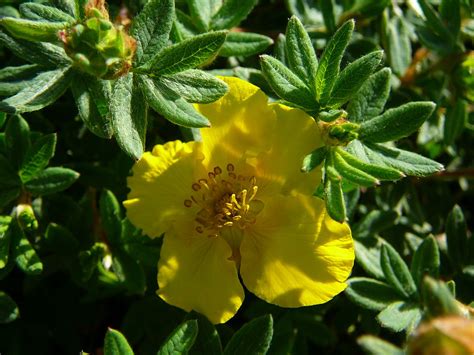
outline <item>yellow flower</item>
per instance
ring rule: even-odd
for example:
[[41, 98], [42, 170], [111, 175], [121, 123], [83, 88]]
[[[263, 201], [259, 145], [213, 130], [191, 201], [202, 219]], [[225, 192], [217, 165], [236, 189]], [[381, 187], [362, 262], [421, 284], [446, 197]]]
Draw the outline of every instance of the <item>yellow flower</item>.
[[195, 310], [205, 315], [214, 323], [224, 323], [237, 312], [244, 299], [244, 291], [239, 279], [239, 273], [246, 288], [265, 301], [285, 307], [297, 307], [325, 303], [344, 289], [354, 261], [354, 250], [349, 226], [333, 221], [327, 214], [323, 201], [311, 195], [321, 177], [319, 169], [307, 174], [299, 172], [305, 154], [322, 145], [319, 129], [312, 118], [300, 110], [277, 104], [268, 104], [268, 99], [260, 89], [244, 81], [234, 78], [223, 78], [230, 87], [229, 93], [215, 103], [195, 106], [211, 121], [212, 128], [201, 130], [202, 142], [184, 143], [177, 141], [155, 146], [152, 152], [146, 152], [133, 168], [133, 175], [128, 181], [131, 191], [125, 203], [129, 219], [151, 237], [164, 236], [158, 268], [158, 295], [167, 302], [188, 311]]

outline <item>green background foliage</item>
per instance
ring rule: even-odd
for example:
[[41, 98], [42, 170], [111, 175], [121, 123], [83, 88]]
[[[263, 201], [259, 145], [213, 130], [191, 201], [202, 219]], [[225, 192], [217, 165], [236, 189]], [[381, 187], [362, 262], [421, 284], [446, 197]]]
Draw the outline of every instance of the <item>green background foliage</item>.
[[[401, 354], [420, 322], [444, 315], [468, 316], [465, 306], [474, 301], [474, 241], [472, 237], [474, 94], [474, 3], [470, 0], [422, 0], [400, 1], [356, 0], [189, 0], [109, 1], [110, 21], [102, 15], [87, 27], [107, 44], [99, 53], [65, 52], [57, 31], [84, 23], [88, 17], [82, 0], [21, 1], [0, 0], [0, 354], [76, 354], [80, 352], [112, 354], [308, 354], [317, 353], [340, 354]], [[315, 118], [323, 130], [326, 144], [303, 159], [302, 172], [323, 166], [323, 180], [315, 194], [323, 198], [333, 219], [350, 223], [356, 250], [356, 263], [346, 291], [324, 305], [287, 310], [264, 302], [248, 292], [242, 308], [228, 323], [215, 326], [197, 312], [186, 313], [165, 303], [155, 295], [157, 266], [162, 240], [148, 238], [130, 223], [121, 204], [128, 192], [126, 180], [134, 161], [153, 146], [173, 139], [190, 140], [199, 138], [198, 128], [208, 126], [208, 119], [194, 110], [192, 103], [212, 103], [227, 92], [227, 86], [216, 75], [238, 76], [262, 88], [271, 99], [302, 109]], [[136, 39], [136, 53], [124, 72], [127, 44], [111, 37], [114, 20]]]

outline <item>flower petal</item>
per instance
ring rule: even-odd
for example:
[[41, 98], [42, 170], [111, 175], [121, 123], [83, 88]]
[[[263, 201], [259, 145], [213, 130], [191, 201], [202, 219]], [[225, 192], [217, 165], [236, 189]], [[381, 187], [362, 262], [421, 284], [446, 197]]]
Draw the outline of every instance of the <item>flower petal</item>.
[[323, 201], [315, 197], [302, 195], [280, 196], [264, 200], [265, 206], [257, 218], [256, 224], [246, 232], [241, 245], [241, 265], [240, 272], [245, 286], [252, 292], [268, 302], [285, 307], [295, 307], [325, 303], [346, 288], [345, 281], [352, 270], [354, 259], [354, 249], [350, 230], [347, 224], [340, 224], [332, 220], [327, 214]]
[[196, 109], [209, 119], [211, 123], [211, 128], [201, 129], [204, 155], [206, 159], [212, 159], [212, 164], [224, 166], [228, 163], [236, 164], [239, 160], [248, 156], [255, 156], [263, 150], [269, 149], [269, 141], [265, 138], [272, 130], [275, 124], [275, 114], [268, 104], [268, 98], [259, 88], [241, 79], [230, 77], [220, 77], [229, 85], [229, 92], [216, 102], [209, 104], [195, 104]]
[[169, 229], [171, 223], [189, 215], [192, 211], [184, 206], [184, 200], [188, 198], [192, 192], [191, 187], [199, 170], [199, 163], [202, 159], [198, 144], [193, 142], [185, 143], [176, 141], [156, 146], [152, 152], [146, 152], [133, 168], [133, 176], [128, 179], [128, 185], [131, 190], [124, 204], [127, 210], [127, 215], [130, 221], [151, 237], [159, 236]]
[[[271, 105], [276, 114], [276, 124], [272, 135], [269, 139], [272, 149], [267, 153], [261, 154], [256, 161], [257, 169], [260, 176], [258, 176], [260, 193], [266, 193], [272, 195], [276, 192], [287, 194], [294, 192], [312, 195], [321, 181], [321, 167], [317, 168], [309, 173], [305, 173], [301, 172], [304, 157], [316, 149], [323, 145], [320, 130], [313, 118], [301, 110], [296, 108], [292, 108], [278, 104]], [[261, 187], [260, 181], [264, 181]]]
[[224, 323], [234, 315], [240, 307], [244, 298], [244, 292], [239, 280], [235, 263], [229, 259], [232, 254], [230, 247], [222, 238], [211, 238], [201, 235], [182, 236], [168, 233], [164, 238], [158, 269], [158, 282], [159, 286], [158, 295], [168, 303], [188, 311], [194, 310], [205, 315], [213, 323]]

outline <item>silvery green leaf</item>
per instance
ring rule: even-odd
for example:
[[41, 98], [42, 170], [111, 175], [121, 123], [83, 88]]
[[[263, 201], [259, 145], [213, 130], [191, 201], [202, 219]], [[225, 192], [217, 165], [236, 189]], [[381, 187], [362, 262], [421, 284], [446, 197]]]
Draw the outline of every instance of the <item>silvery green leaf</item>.
[[177, 93], [187, 101], [193, 103], [210, 103], [215, 101], [224, 95], [228, 90], [227, 85], [222, 81], [216, 78], [216, 77], [201, 70], [190, 69], [186, 71], [181, 72], [167, 76], [163, 76], [160, 78], [163, 83], [167, 85], [168, 88]]
[[144, 73], [154, 76], [167, 75], [195, 68], [213, 59], [217, 54], [226, 39], [227, 32], [222, 31], [211, 32], [189, 38], [183, 41], [165, 48], [143, 65], [137, 68], [137, 72]]
[[287, 26], [285, 39], [286, 53], [289, 68], [300, 78], [313, 93], [315, 92], [316, 80], [316, 75], [318, 68], [318, 60], [310, 38], [303, 25], [296, 16], [292, 16]]
[[260, 60], [263, 74], [272, 88], [278, 96], [287, 101], [300, 106], [311, 110], [316, 108], [317, 104], [310, 90], [300, 78], [289, 69], [276, 59], [267, 55], [261, 55]]
[[382, 112], [390, 92], [390, 86], [391, 72], [389, 68], [385, 68], [371, 75], [365, 82], [356, 94], [352, 98], [347, 107], [348, 118], [352, 122], [359, 123], [376, 116]]
[[212, 17], [210, 24], [210, 28], [214, 30], [221, 30], [230, 29], [236, 26], [245, 19], [257, 3], [257, 0], [226, 0], [220, 8]]
[[224, 2], [221, 0], [186, 0], [193, 20], [196, 25], [199, 26], [200, 30], [204, 32], [209, 30], [210, 23], [212, 18], [221, 7]]
[[389, 63], [395, 74], [401, 77], [406, 71], [412, 60], [412, 53], [409, 32], [404, 18], [400, 17], [393, 17], [387, 25], [387, 55]]
[[27, 19], [40, 21], [63, 22], [71, 23], [75, 22], [75, 18], [57, 8], [41, 4], [39, 3], [29, 2], [20, 4], [19, 10], [23, 17], [26, 17]]
[[394, 302], [400, 301], [400, 297], [398, 297], [391, 286], [383, 282], [368, 278], [362, 277], [355, 277], [348, 280], [348, 286], [345, 291], [345, 293], [351, 301], [364, 308], [369, 310], [380, 311], [382, 310]]
[[395, 332], [398, 332], [409, 329], [413, 330], [420, 321], [422, 316], [422, 312], [418, 305], [411, 303], [407, 303], [402, 301], [398, 301], [393, 303], [382, 311], [377, 315], [377, 319], [383, 327], [387, 328]]
[[192, 105], [179, 96], [178, 94], [168, 88], [165, 83], [159, 80], [153, 80], [144, 76], [139, 77], [141, 87], [145, 97], [150, 106], [156, 111], [165, 117], [169, 121], [181, 126], [193, 128], [207, 127], [211, 126], [206, 117], [197, 112]]
[[464, 129], [468, 118], [467, 103], [464, 99], [459, 99], [455, 101], [454, 107], [448, 107], [447, 112], [445, 117], [444, 126], [443, 138], [446, 144], [453, 144], [460, 135]]
[[8, 98], [0, 102], [0, 109], [8, 113], [18, 113], [36, 111], [53, 103], [63, 94], [70, 84], [72, 75], [71, 66], [41, 73], [32, 80], [29, 85], [15, 95]]
[[54, 42], [58, 40], [58, 32], [66, 28], [70, 24], [67, 22], [54, 22], [34, 21], [26, 19], [3, 17], [5, 18], [0, 18], [0, 25], [1, 25], [16, 38], [24, 39], [29, 41]]
[[339, 68], [343, 54], [350, 40], [354, 26], [354, 20], [349, 20], [343, 24], [329, 41], [324, 50], [319, 62], [319, 64], [316, 76], [316, 97], [318, 101], [325, 102], [329, 99], [330, 92], [332, 91], [333, 87], [339, 73]]
[[135, 59], [138, 66], [147, 62], [155, 56], [166, 44], [168, 40], [174, 16], [174, 0], [150, 0], [136, 18], [134, 18], [130, 33], [137, 41], [137, 45]]
[[433, 102], [410, 102], [401, 106], [387, 110], [383, 114], [365, 121], [361, 124], [359, 132], [359, 140], [377, 143], [397, 140], [407, 136], [417, 130], [423, 123], [433, 112], [436, 106]]
[[234, 56], [249, 56], [257, 54], [265, 50], [269, 46], [273, 43], [272, 39], [266, 36], [254, 33], [246, 32], [229, 32], [225, 41], [219, 52], [219, 55], [227, 57]]
[[143, 94], [134, 79], [135, 74], [129, 73], [117, 80], [114, 85], [110, 103], [110, 110], [114, 135], [121, 149], [134, 159], [138, 160], [144, 152], [147, 123], [147, 106]]
[[343, 71], [339, 74], [332, 90], [327, 104], [324, 102], [320, 103], [332, 108], [338, 108], [349, 100], [354, 96], [377, 67], [379, 65], [383, 55], [383, 51], [378, 51], [367, 54], [346, 66]]

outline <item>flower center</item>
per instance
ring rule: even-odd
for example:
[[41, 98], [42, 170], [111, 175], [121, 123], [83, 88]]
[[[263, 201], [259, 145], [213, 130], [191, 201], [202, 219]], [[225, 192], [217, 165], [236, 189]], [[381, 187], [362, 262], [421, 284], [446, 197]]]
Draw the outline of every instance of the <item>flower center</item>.
[[233, 164], [227, 164], [226, 169], [226, 173], [218, 166], [214, 168], [212, 172], [209, 172], [207, 178], [200, 179], [192, 185], [193, 194], [184, 201], [184, 205], [189, 208], [196, 206], [199, 208], [195, 220], [197, 233], [207, 233], [209, 237], [218, 237], [223, 227], [237, 227], [244, 230], [249, 224], [255, 223], [256, 215], [263, 209], [263, 203], [256, 199], [258, 189], [255, 176], [248, 177], [241, 175], [235, 174], [235, 168]]

